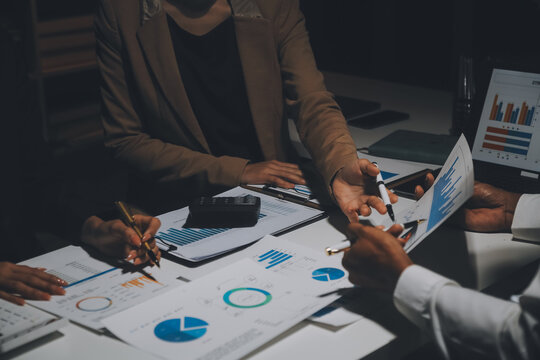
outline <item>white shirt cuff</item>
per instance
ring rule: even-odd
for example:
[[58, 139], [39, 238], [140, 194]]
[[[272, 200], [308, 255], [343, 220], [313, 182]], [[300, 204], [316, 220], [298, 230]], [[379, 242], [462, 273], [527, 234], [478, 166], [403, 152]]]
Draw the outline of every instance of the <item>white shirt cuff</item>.
[[435, 299], [438, 292], [444, 285], [452, 285], [459, 286], [457, 283], [436, 273], [417, 265], [411, 265], [404, 270], [398, 280], [394, 294], [394, 304], [399, 311], [411, 321], [421, 328], [426, 329], [431, 328], [430, 310], [431, 302]]
[[515, 211], [511, 230], [514, 237], [519, 239], [533, 241], [540, 241], [540, 216], [537, 215], [540, 214], [540, 195], [538, 194], [533, 195], [529, 194], [525, 194], [520, 197]]

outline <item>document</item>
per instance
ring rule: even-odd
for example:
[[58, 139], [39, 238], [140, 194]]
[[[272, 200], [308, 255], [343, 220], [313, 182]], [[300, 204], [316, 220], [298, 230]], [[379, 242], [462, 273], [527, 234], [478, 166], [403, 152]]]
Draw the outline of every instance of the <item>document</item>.
[[[268, 271], [289, 261], [289, 272], [293, 269], [292, 257], [282, 262], [278, 261], [279, 255], [271, 261], [278, 260], [269, 265], [270, 256], [259, 262], [246, 258], [137, 306], [103, 320], [108, 329], [121, 339], [134, 346], [168, 359], [220, 359], [237, 359], [249, 353], [333, 301], [330, 297], [308, 295], [304, 290], [310, 286], [298, 286], [310, 282], [331, 282], [334, 276], [327, 271], [318, 273], [310, 272], [310, 276], [299, 281], [299, 277], [287, 277], [280, 271]], [[301, 261], [296, 263], [298, 270], [308, 263]]]
[[341, 296], [335, 291], [353, 286], [348, 280], [348, 275], [341, 264], [341, 257], [335, 256], [328, 256], [323, 251], [317, 252], [311, 249], [280, 238], [269, 235], [265, 237], [255, 244], [244, 251], [244, 255], [257, 263], [267, 271], [284, 276], [295, 283], [296, 288], [308, 294], [315, 296], [324, 296], [329, 299], [336, 300]]
[[277, 186], [269, 185], [261, 185], [256, 184], [252, 185], [247, 185], [247, 188], [252, 189], [257, 189], [261, 192], [266, 193], [269, 195], [293, 202], [299, 203], [303, 205], [317, 208], [320, 203], [315, 197], [315, 195], [310, 187], [306, 185], [295, 185], [294, 188], [288, 189], [282, 188]]
[[[411, 207], [396, 214], [396, 219], [397, 223], [404, 223], [410, 221], [421, 219], [427, 219], [427, 221], [418, 226], [404, 247], [405, 251], [409, 252], [413, 249], [425, 238], [447, 219], [467, 201], [472, 196], [474, 188], [474, 173], [471, 152], [463, 134], [456, 144], [446, 161], [434, 184], [419, 201], [415, 202]], [[388, 220], [386, 226], [392, 225]]]
[[[273, 234], [298, 225], [323, 215], [323, 211], [293, 203], [260, 193], [238, 187], [218, 195], [220, 196], [231, 197], [250, 195], [261, 197], [261, 208], [258, 222], [254, 227], [242, 228], [208, 228], [204, 229], [183, 227], [187, 220], [189, 212], [187, 207], [157, 216], [162, 224], [157, 236], [161, 241], [156, 242], [160, 248], [178, 257], [192, 261], [200, 261], [223, 253], [244, 245], [250, 244], [268, 234]], [[169, 252], [169, 244], [177, 248]]]
[[154, 267], [147, 267], [139, 271], [127, 271], [93, 258], [80, 247], [69, 246], [29, 260], [21, 263], [28, 266], [45, 268], [47, 272], [63, 279], [69, 283], [65, 288], [66, 294], [62, 296], [52, 296], [51, 301], [27, 301], [39, 308], [66, 318], [93, 329], [98, 330], [104, 327], [101, 319], [126, 309], [182, 284], [169, 269], [170, 262], [163, 261], [161, 269]]
[[0, 354], [11, 350], [19, 346], [53, 332], [67, 324], [67, 320], [59, 318], [35, 308], [27, 304], [23, 306], [15, 305], [0, 298]]
[[361, 152], [357, 152], [358, 157], [361, 159], [366, 159], [372, 162], [377, 162], [381, 172], [382, 178], [388, 186], [388, 184], [419, 172], [426, 170], [427, 166], [423, 164], [406, 161], [387, 158], [366, 154]]

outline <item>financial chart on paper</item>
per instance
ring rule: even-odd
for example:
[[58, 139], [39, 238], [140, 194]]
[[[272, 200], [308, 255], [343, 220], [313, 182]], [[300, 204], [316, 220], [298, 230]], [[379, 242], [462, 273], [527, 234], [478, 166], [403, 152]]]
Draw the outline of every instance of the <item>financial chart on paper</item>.
[[422, 219], [426, 219], [427, 221], [419, 225], [413, 232], [411, 237], [405, 245], [405, 249], [408, 253], [441, 224], [472, 196], [474, 184], [474, 177], [471, 153], [464, 137], [462, 136], [457, 143], [448, 158], [434, 184], [425, 194], [425, 195], [410, 208], [398, 213], [396, 217], [398, 223], [400, 223]]

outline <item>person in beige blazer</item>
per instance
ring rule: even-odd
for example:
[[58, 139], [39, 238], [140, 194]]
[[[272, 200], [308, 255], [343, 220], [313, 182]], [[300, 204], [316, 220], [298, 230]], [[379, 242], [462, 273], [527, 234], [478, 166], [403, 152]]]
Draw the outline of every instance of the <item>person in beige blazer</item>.
[[[358, 213], [366, 215], [374, 208], [385, 214], [386, 209], [381, 200], [369, 192], [378, 169], [365, 159], [358, 160], [355, 146], [339, 107], [325, 87], [323, 77], [316, 67], [298, 0], [101, 0], [95, 22], [98, 62], [102, 77], [102, 117], [106, 142], [116, 158], [130, 167], [151, 186], [138, 190], [163, 202], [165, 198], [186, 199], [246, 183], [255, 184], [269, 183], [288, 188], [305, 182], [297, 165], [290, 163], [291, 155], [287, 119], [293, 118], [302, 141], [310, 153], [329, 191], [350, 221], [358, 221]], [[214, 153], [192, 107], [177, 60], [170, 30], [171, 22], [194, 36], [204, 36], [232, 17], [234, 30], [254, 132], [263, 158], [256, 161], [249, 158]], [[398, 198], [391, 194], [393, 202]]]

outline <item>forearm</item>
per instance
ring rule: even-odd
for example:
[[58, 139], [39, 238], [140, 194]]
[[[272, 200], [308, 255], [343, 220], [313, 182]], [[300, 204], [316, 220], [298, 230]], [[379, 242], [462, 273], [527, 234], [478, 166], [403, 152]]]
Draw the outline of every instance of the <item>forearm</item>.
[[107, 143], [112, 150], [116, 159], [126, 164], [144, 176], [158, 182], [166, 182], [187, 179], [196, 177], [202, 183], [232, 187], [240, 184], [240, 176], [249, 160], [230, 156], [217, 157], [192, 150], [185, 147], [167, 143], [161, 140], [152, 138], [145, 134], [133, 136], [124, 136]]
[[100, 235], [99, 232], [99, 228], [104, 222], [102, 219], [96, 216], [89, 216], [84, 222], [81, 228], [80, 235], [80, 239], [83, 244], [89, 245], [93, 247], [97, 247], [97, 238], [98, 240]]
[[296, 120], [296, 126], [301, 140], [312, 157], [327, 186], [330, 187], [330, 182], [338, 170], [357, 158], [356, 147], [349, 132], [344, 118], [331, 93], [327, 91], [323, 76], [317, 68], [310, 44], [308, 34], [305, 28], [304, 19], [296, 1], [283, 1], [283, 15], [276, 27], [280, 29], [279, 34], [279, 53], [283, 82], [285, 98], [289, 117]]

